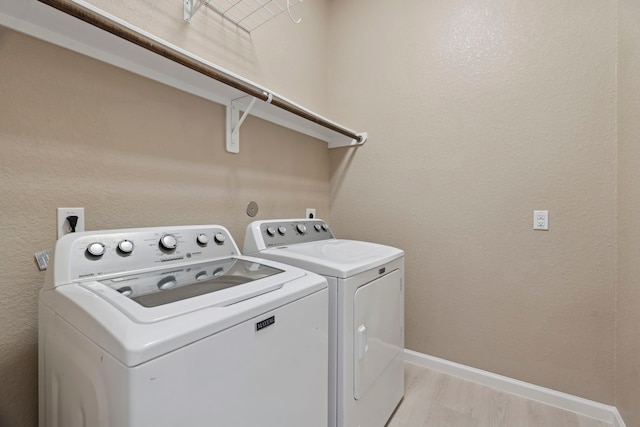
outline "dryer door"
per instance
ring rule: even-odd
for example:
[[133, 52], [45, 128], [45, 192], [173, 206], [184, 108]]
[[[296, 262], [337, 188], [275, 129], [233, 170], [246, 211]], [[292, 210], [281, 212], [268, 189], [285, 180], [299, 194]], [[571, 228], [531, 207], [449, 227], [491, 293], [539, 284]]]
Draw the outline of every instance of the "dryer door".
[[395, 270], [358, 288], [355, 294], [354, 301], [354, 393], [355, 400], [361, 398], [402, 349], [403, 343], [403, 320], [402, 275], [400, 270]]

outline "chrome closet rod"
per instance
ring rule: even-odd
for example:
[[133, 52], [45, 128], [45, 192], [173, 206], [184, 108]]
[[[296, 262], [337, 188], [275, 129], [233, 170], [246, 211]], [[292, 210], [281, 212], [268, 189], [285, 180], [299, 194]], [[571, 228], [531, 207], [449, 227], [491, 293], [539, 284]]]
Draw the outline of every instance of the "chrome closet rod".
[[350, 130], [330, 122], [279, 97], [268, 93], [263, 90], [235, 77], [194, 59], [172, 48], [157, 42], [135, 31], [105, 17], [70, 0], [37, 0], [43, 3], [139, 46], [173, 61], [261, 100], [266, 101], [271, 97], [271, 104], [291, 113], [362, 143], [364, 137]]

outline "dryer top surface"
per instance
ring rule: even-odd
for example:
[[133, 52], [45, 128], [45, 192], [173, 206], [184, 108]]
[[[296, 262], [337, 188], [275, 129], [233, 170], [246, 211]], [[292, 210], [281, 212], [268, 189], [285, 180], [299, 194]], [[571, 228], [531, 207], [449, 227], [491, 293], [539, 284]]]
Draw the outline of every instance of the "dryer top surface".
[[254, 255], [259, 257], [263, 257], [308, 270], [321, 275], [343, 278], [347, 278], [395, 260], [404, 256], [404, 252], [397, 248], [370, 242], [339, 239], [331, 239], [314, 242], [304, 243], [266, 249]]

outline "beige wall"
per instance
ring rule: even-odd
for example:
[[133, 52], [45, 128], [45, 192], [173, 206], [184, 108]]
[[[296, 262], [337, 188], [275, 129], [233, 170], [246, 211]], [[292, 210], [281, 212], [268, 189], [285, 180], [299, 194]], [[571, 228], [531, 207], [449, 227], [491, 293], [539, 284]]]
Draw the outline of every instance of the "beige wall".
[[[407, 253], [406, 342], [407, 348], [609, 404], [614, 403], [614, 329], [616, 260], [616, 3], [612, 0], [519, 1], [443, 0], [402, 2], [340, 1], [330, 1], [330, 108], [343, 123], [369, 131], [369, 142], [361, 149], [332, 151], [332, 224], [340, 236], [378, 241], [401, 247]], [[550, 231], [532, 231], [532, 210], [549, 209]]]
[[616, 405], [629, 427], [640, 425], [640, 215], [640, 31], [640, 5], [637, 1], [627, 0], [619, 0], [618, 5], [619, 58], [618, 63], [618, 162], [618, 209], [619, 213], [618, 230], [618, 262], [616, 382]]
[[292, 16], [303, 20], [299, 25], [293, 24], [285, 12], [253, 31], [250, 35], [207, 7], [202, 7], [189, 24], [183, 20], [183, 2], [172, 0], [127, 0], [115, 2], [110, 0], [87, 0], [94, 6], [218, 65], [257, 83], [306, 107], [317, 113], [333, 117], [326, 111], [327, 99], [326, 83], [327, 63], [327, 3], [322, 0], [314, 0], [297, 4], [291, 8]]
[[[389, 243], [407, 250], [407, 348], [618, 406], [629, 426], [639, 424], [640, 377], [638, 266], [639, 247], [638, 134], [639, 9], [631, 0], [619, 0], [619, 98], [616, 104], [616, 1], [589, 0], [492, 2], [456, 0], [374, 2], [359, 0], [305, 1], [294, 9], [304, 24], [290, 25], [285, 16], [246, 37], [205, 9], [190, 26], [181, 21], [181, 2], [92, 0], [97, 5], [351, 128], [368, 131], [371, 139], [363, 148], [327, 151], [325, 144], [250, 117], [242, 129], [241, 153], [237, 157], [224, 152], [223, 107], [0, 28], [0, 192], [3, 242], [0, 252], [0, 425], [36, 426], [37, 296], [43, 277], [33, 262], [33, 252], [53, 246], [56, 206], [85, 206], [88, 229], [187, 223], [222, 223], [240, 240], [249, 218], [243, 213], [248, 200], [257, 200], [261, 208], [258, 218], [299, 215], [313, 205], [341, 236]], [[549, 209], [551, 228], [547, 233], [531, 230], [533, 209]], [[619, 219], [616, 223], [616, 154], [619, 160]], [[616, 148], [616, 106], [618, 110], [620, 143]]]
[[[37, 300], [44, 276], [35, 265], [33, 254], [55, 244], [55, 208], [63, 206], [84, 206], [87, 230], [177, 224], [219, 223], [227, 226], [240, 245], [250, 218], [244, 213], [248, 202], [255, 199], [261, 208], [256, 219], [302, 216], [306, 207], [315, 207], [322, 216], [329, 217], [329, 160], [327, 144], [257, 119], [248, 118], [241, 130], [241, 153], [235, 156], [224, 151], [224, 107], [0, 27], [0, 215], [0, 233], [3, 237], [0, 258], [0, 426], [37, 426]], [[311, 25], [298, 37], [322, 49], [324, 27]], [[237, 61], [265, 75], [270, 70], [252, 50]], [[301, 81], [315, 90], [315, 78], [326, 78], [326, 71], [306, 72], [292, 87], [296, 92]], [[260, 46], [261, 57], [272, 49], [275, 58], [286, 45], [286, 38], [278, 45]], [[277, 69], [272, 80], [286, 89], [290, 75]], [[307, 98], [321, 105], [324, 90], [309, 91]], [[247, 43], [265, 43], [258, 34]]]

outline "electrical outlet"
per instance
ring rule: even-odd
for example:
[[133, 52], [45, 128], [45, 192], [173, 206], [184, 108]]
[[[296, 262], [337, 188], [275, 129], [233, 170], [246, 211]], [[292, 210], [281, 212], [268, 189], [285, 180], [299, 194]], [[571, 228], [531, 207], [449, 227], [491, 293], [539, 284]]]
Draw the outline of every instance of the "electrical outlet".
[[533, 230], [549, 230], [548, 217], [548, 210], [535, 210], [533, 217]]
[[57, 208], [57, 237], [58, 239], [67, 234], [72, 232], [71, 225], [67, 219], [70, 216], [78, 216], [77, 222], [75, 228], [75, 232], [79, 232], [84, 231], [84, 208], [80, 207], [76, 207], [74, 208]]
[[307, 208], [305, 217], [309, 219], [315, 219], [316, 217], [316, 209], [312, 208]]

